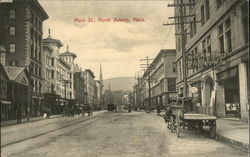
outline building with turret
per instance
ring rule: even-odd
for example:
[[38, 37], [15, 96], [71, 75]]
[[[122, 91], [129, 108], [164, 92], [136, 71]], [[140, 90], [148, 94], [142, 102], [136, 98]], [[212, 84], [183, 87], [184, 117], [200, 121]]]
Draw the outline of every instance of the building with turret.
[[66, 52], [60, 54], [60, 56], [66, 63], [70, 65], [71, 69], [70, 67], [69, 77], [70, 75], [68, 82], [69, 80], [69, 83], [68, 88], [70, 92], [70, 96], [69, 99], [73, 99], [71, 100], [75, 99], [74, 83], [74, 78], [73, 78], [75, 66], [75, 58], [77, 57], [76, 54], [69, 51], [69, 47], [67, 45], [67, 49]]

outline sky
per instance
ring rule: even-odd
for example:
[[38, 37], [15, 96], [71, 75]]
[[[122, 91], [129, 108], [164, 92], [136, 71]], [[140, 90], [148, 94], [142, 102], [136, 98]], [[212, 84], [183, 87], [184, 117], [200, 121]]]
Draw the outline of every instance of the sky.
[[[118, 1], [112, 0], [106, 1], [102, 1], [56, 0], [39, 0], [39, 2], [47, 13], [50, 18], [43, 22], [43, 30], [44, 38], [48, 37], [48, 29], [50, 29], [52, 38], [60, 40], [64, 45], [61, 49], [61, 53], [66, 51], [68, 44], [69, 50], [77, 55], [76, 62], [83, 69], [91, 69], [94, 73], [97, 79], [99, 79], [100, 68], [100, 64], [102, 65], [103, 79], [107, 79], [117, 77], [134, 77], [140, 70], [140, 64], [145, 64], [139, 60], [148, 57], [153, 58], [158, 54], [161, 49], [170, 49], [175, 48], [174, 26], [163, 26], [164, 23], [169, 23], [174, 21], [168, 19], [169, 16], [173, 16], [173, 8], [167, 7], [167, 5], [171, 1]], [[111, 22], [99, 22], [97, 18], [109, 18]], [[123, 19], [123, 21], [121, 22], [114, 21], [114, 18]], [[87, 18], [91, 18], [96, 22], [89, 22]], [[133, 18], [141, 19], [138, 21], [133, 21]], [[141, 70], [140, 75], [144, 74]]]

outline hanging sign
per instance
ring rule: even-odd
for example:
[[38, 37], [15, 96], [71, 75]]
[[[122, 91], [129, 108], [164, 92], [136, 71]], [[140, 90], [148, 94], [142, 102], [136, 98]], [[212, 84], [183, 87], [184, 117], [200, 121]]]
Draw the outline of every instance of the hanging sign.
[[190, 87], [190, 89], [189, 89], [192, 94], [194, 94], [198, 93], [198, 88], [196, 87]]

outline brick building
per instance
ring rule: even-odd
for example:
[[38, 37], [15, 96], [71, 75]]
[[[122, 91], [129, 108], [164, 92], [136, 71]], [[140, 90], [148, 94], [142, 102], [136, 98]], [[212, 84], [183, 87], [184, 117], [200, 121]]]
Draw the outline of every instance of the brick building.
[[[199, 112], [218, 116], [219, 117], [238, 118], [244, 121], [247, 121], [249, 113], [249, 106], [248, 73], [248, 54], [249, 50], [248, 39], [248, 4], [250, 3], [245, 0], [232, 0], [228, 1], [222, 0], [190, 0], [189, 3], [195, 4], [183, 8], [184, 15], [193, 15], [184, 19], [192, 23], [186, 23], [184, 29], [185, 33], [191, 33], [185, 35], [184, 39], [186, 52], [186, 65], [183, 66], [186, 68], [187, 83], [188, 83], [187, 91], [183, 91], [183, 74], [181, 41], [181, 37], [177, 34], [176, 39], [176, 49], [177, 55], [176, 59], [178, 72], [177, 87], [179, 94], [187, 93], [187, 95], [195, 97], [197, 101], [196, 105]], [[197, 94], [193, 94], [189, 91], [190, 87], [195, 87], [199, 90]], [[180, 33], [180, 25], [176, 25], [176, 33]], [[175, 12], [175, 16], [179, 16], [180, 13], [176, 7]], [[178, 18], [176, 23], [179, 23]]]
[[6, 58], [6, 65], [13, 66], [26, 66], [31, 76], [32, 93], [31, 94], [31, 111], [32, 115], [36, 115], [42, 103], [43, 98], [41, 94], [43, 81], [41, 72], [42, 66], [42, 41], [43, 29], [42, 25], [44, 20], [49, 19], [47, 14], [37, 0], [31, 0], [27, 1], [23, 0], [13, 0], [13, 3], [1, 3], [0, 8], [1, 21], [0, 26], [0, 40], [2, 45], [6, 47], [7, 51]]

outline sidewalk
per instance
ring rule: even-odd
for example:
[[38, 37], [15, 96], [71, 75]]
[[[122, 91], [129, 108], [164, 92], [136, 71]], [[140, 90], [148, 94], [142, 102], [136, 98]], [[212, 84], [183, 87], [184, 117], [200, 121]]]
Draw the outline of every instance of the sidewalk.
[[223, 142], [230, 144], [246, 151], [250, 150], [249, 149], [249, 124], [244, 122], [232, 120], [222, 119], [218, 119], [217, 122], [217, 128], [216, 132], [217, 134], [216, 139]]
[[[243, 122], [237, 120], [221, 119], [217, 119], [216, 124], [217, 122], [216, 131], [216, 140], [229, 144], [238, 148], [245, 151], [249, 151], [249, 123]], [[166, 113], [161, 112], [160, 114], [161, 116]], [[209, 129], [207, 128], [203, 128], [207, 130]]]
[[[24, 123], [37, 121], [42, 120], [47, 118], [43, 118], [43, 116], [39, 116], [37, 117], [30, 117], [28, 122], [27, 119], [28, 118], [22, 118], [21, 124]], [[9, 120], [7, 121], [1, 121], [1, 127], [12, 125], [13, 125], [17, 124], [17, 120]], [[52, 115], [51, 114], [50, 119], [53, 118], [61, 117], [63, 115]]]

